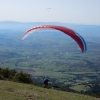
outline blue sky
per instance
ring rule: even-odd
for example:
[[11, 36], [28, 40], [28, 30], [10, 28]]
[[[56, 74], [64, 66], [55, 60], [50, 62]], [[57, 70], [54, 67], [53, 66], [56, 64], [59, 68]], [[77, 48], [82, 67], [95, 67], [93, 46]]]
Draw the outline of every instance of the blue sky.
[[[0, 21], [11, 21], [28, 22], [59, 22], [70, 23], [81, 24], [100, 25], [100, 0], [0, 0]], [[51, 9], [46, 9], [49, 8]]]

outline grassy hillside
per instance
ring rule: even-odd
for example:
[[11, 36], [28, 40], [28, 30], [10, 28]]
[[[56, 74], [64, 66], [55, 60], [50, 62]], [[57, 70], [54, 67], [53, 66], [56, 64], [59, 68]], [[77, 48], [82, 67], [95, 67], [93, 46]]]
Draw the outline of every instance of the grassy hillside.
[[52, 89], [48, 89], [32, 85], [27, 84], [19, 83], [8, 81], [6, 81], [0, 80], [0, 100], [100, 100], [100, 98], [96, 98], [85, 95], [77, 94], [68, 92], [60, 91]]

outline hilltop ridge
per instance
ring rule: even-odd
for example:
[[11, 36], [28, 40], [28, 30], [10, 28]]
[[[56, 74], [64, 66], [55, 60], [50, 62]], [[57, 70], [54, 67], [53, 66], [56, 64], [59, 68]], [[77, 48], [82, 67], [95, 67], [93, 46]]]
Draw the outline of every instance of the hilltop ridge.
[[61, 91], [57, 90], [44, 88], [33, 85], [21, 83], [14, 82], [2, 80], [0, 80], [0, 100], [100, 100], [100, 98], [90, 97], [92, 96], [78, 94], [74, 93]]

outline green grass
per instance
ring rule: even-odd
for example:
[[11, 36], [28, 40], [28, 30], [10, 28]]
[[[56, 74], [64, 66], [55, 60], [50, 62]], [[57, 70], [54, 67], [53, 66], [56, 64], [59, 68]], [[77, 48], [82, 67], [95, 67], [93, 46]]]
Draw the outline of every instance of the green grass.
[[90, 88], [89, 87], [85, 87], [85, 85], [75, 85], [77, 86], [73, 86], [70, 88], [80, 92], [83, 91], [88, 91], [86, 90]]
[[60, 91], [52, 89], [48, 89], [32, 85], [19, 83], [12, 82], [10, 81], [6, 81], [0, 80], [0, 100], [100, 100], [99, 98], [92, 97], [87, 95], [83, 95], [69, 92]]

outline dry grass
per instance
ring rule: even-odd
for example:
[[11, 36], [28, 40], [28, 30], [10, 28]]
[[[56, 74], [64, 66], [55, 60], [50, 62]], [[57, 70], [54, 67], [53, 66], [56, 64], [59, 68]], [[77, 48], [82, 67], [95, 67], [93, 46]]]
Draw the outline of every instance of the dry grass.
[[40, 87], [35, 86], [33, 85], [18, 83], [13, 82], [9, 81], [4, 81], [0, 80], [0, 100], [100, 100], [99, 98], [89, 97], [91, 96], [77, 94], [68, 92], [53, 90], [55, 89], [48, 89]]

